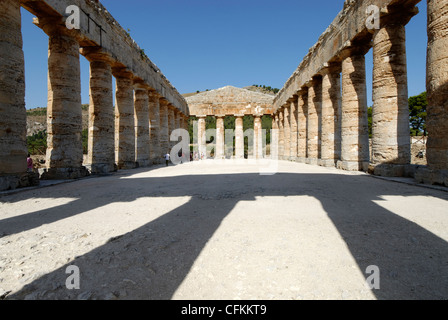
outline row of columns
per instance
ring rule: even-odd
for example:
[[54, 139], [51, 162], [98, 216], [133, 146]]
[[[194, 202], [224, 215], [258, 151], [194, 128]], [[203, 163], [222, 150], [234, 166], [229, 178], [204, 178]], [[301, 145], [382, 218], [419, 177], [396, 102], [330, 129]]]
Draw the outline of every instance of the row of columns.
[[[49, 35], [48, 70], [48, 102], [47, 109], [48, 125], [47, 132], [48, 136], [46, 162], [47, 168], [41, 178], [77, 178], [88, 174], [86, 167], [93, 173], [111, 172], [117, 168], [132, 168], [161, 162], [163, 155], [170, 151], [172, 145], [169, 136], [174, 129], [181, 128], [187, 129], [187, 117], [146, 84], [124, 68], [120, 67], [98, 48], [80, 48], [76, 34], [50, 19], [39, 19], [39, 26]], [[22, 46], [20, 2], [15, 0], [2, 0], [0, 4], [0, 69], [3, 75], [0, 80], [1, 141], [0, 154], [0, 188], [15, 187], [4, 184], [5, 176], [19, 176], [26, 171], [26, 122], [24, 68], [24, 58]], [[80, 73], [80, 52], [90, 61], [90, 87], [88, 149], [87, 164], [83, 166], [81, 86]], [[116, 80], [116, 89], [112, 88], [113, 76]]]
[[[226, 138], [228, 139], [231, 137], [225, 135], [226, 133], [224, 122], [225, 115], [216, 115], [215, 155], [215, 159], [224, 159], [226, 156]], [[245, 151], [244, 138], [249, 135], [244, 133], [243, 122], [244, 115], [234, 115], [235, 119], [235, 132], [233, 133], [235, 138], [235, 159], [244, 159], [245, 155]], [[253, 146], [253, 157], [258, 159], [262, 158], [263, 150], [263, 140], [261, 115], [254, 115]], [[197, 116], [198, 120], [198, 151], [200, 155], [207, 155], [206, 142], [207, 139], [206, 134], [206, 115]], [[232, 147], [233, 145], [233, 135], [232, 138]]]
[[372, 170], [379, 175], [403, 175], [410, 162], [410, 146], [406, 56], [405, 29], [404, 24], [391, 22], [373, 34], [373, 65], [373, 125], [372, 158], [369, 151], [368, 112], [366, 89], [365, 55], [370, 48], [366, 45], [354, 44], [341, 53], [338, 61], [326, 64], [319, 74], [315, 76], [279, 111], [274, 120], [280, 131], [280, 158], [327, 166], [336, 166], [341, 169], [352, 170]]

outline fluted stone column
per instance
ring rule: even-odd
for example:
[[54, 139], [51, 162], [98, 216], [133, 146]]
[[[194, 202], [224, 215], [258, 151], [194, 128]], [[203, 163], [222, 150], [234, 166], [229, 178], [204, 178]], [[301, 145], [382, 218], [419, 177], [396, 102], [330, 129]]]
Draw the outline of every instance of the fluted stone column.
[[135, 158], [135, 129], [134, 106], [134, 92], [132, 74], [128, 72], [118, 72], [114, 71], [114, 75], [116, 80], [116, 87], [115, 98], [116, 102], [115, 111], [115, 160], [117, 163], [118, 169], [132, 169], [136, 167]]
[[273, 154], [272, 151], [274, 147], [273, 144], [272, 138], [274, 134], [273, 133], [274, 130], [277, 130], [278, 133], [278, 118], [278, 114], [273, 114], [272, 117], [272, 125], [271, 136], [270, 153], [269, 153], [272, 158]]
[[320, 163], [322, 166], [335, 167], [340, 157], [340, 135], [339, 114], [341, 106], [341, 79], [340, 75], [341, 69], [341, 65], [332, 65], [322, 70], [322, 122], [321, 145], [321, 159]]
[[279, 110], [278, 113], [278, 120], [279, 140], [279, 144], [278, 148], [279, 160], [283, 160], [284, 158], [284, 144], [285, 146], [284, 139], [284, 114], [283, 110]]
[[216, 154], [215, 159], [224, 159], [225, 157], [225, 131], [224, 120], [225, 116], [218, 115], [217, 117], [216, 115]]
[[369, 156], [368, 116], [367, 111], [366, 78], [364, 52], [352, 51], [346, 51], [342, 64], [342, 101], [341, 132], [341, 161], [338, 162], [338, 168], [351, 171], [368, 170]]
[[170, 150], [174, 147], [176, 143], [175, 141], [171, 141], [171, 135], [172, 133], [176, 128], [175, 112], [172, 106], [169, 106], [168, 112], [169, 130], [169, 140]]
[[288, 104], [284, 106], [283, 111], [283, 117], [284, 123], [283, 127], [284, 135], [284, 148], [283, 159], [285, 160], [289, 160], [291, 155], [291, 141], [290, 120], [290, 104]]
[[296, 161], [298, 156], [298, 125], [297, 121], [298, 117], [298, 97], [295, 95], [293, 99], [291, 100], [290, 105], [290, 159], [288, 160], [295, 161]]
[[372, 142], [372, 157], [371, 161], [375, 175], [396, 176], [403, 176], [405, 172], [405, 166], [410, 164], [410, 139], [407, 76], [405, 26], [400, 23], [390, 23], [375, 32], [373, 40], [373, 108], [372, 129], [373, 133]]
[[48, 118], [47, 131], [48, 136], [47, 141], [47, 153], [46, 158], [47, 172], [42, 175], [42, 179], [71, 179], [83, 177], [89, 173], [83, 165], [82, 126], [81, 89], [80, 72], [80, 64], [79, 55], [80, 47], [76, 39], [63, 34], [58, 30], [52, 30], [49, 35], [48, 78], [48, 99], [47, 114]]
[[27, 156], [26, 133], [25, 87], [24, 60], [24, 56], [22, 48], [21, 20], [20, 3], [15, 0], [2, 0], [0, 3], [0, 69], [2, 74], [0, 76], [0, 131], [0, 190], [14, 189], [20, 186], [20, 176], [26, 172], [27, 168], [26, 160]]
[[169, 112], [168, 107], [168, 103], [165, 99], [161, 98], [160, 101], [160, 143], [162, 156], [168, 153], [171, 151], [169, 139], [169, 129], [168, 114]]
[[448, 0], [428, 0], [428, 30], [427, 65], [427, 77], [426, 82], [428, 102], [427, 113], [427, 129], [429, 135], [427, 145], [427, 157], [429, 170], [416, 175], [417, 180], [427, 183], [434, 183], [448, 185], [448, 84]]
[[92, 60], [90, 63], [90, 92], [89, 115], [88, 150], [88, 154], [86, 166], [92, 174], [108, 173], [115, 170], [115, 128], [114, 124], [115, 120], [114, 109], [112, 81], [112, 69], [109, 63], [105, 60]]
[[308, 88], [304, 87], [301, 91], [298, 92], [298, 108], [297, 117], [298, 127], [297, 158], [298, 162], [305, 163], [307, 155], [307, 129], [308, 107]]
[[244, 115], [235, 115], [235, 155], [236, 159], [244, 159], [244, 138], [243, 121]]
[[255, 115], [254, 118], [254, 158], [257, 159], [261, 159], [263, 156], [263, 144], [262, 123], [262, 119], [260, 115]]
[[148, 89], [145, 85], [141, 84], [136, 84], [134, 89], [135, 89], [134, 97], [135, 119], [135, 127], [136, 125], [135, 134], [135, 153], [136, 161], [139, 167], [145, 167], [150, 165], [150, 151], [149, 112], [149, 94]]
[[205, 160], [206, 155], [206, 116], [198, 116], [198, 145], [199, 159], [203, 158], [201, 157], [203, 156]]
[[321, 125], [320, 118], [321, 120], [322, 97], [322, 82], [320, 77], [315, 77], [310, 83], [308, 91], [308, 105], [307, 128], [307, 158], [306, 163], [309, 164], [317, 165], [320, 157], [320, 139]]
[[156, 164], [160, 164], [162, 160], [162, 153], [160, 145], [160, 113], [159, 96], [156, 91], [149, 91], [148, 95], [149, 115], [149, 119], [150, 127], [149, 125], [150, 134], [149, 132], [150, 138], [150, 157], [151, 163]]

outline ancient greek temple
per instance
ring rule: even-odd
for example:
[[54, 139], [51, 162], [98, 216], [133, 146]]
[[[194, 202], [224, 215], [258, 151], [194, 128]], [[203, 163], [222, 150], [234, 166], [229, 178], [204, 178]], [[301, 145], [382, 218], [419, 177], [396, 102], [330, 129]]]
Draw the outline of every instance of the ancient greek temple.
[[[49, 36], [48, 69], [48, 103], [47, 107], [48, 129], [48, 146], [46, 158], [47, 168], [42, 175], [43, 179], [67, 179], [79, 178], [91, 173], [105, 173], [124, 168], [133, 168], [160, 162], [163, 155], [171, 150], [170, 133], [176, 128], [186, 128], [189, 115], [187, 103], [156, 66], [146, 56], [143, 51], [98, 1], [84, 0], [79, 1], [59, 0], [31, 1], [1, 0], [0, 5], [0, 67], [1, 73], [0, 88], [0, 191], [28, 185], [26, 158], [27, 157], [24, 64], [21, 28], [21, 6], [36, 16], [34, 23]], [[83, 153], [81, 136], [82, 122], [80, 72], [80, 54], [90, 61], [90, 93], [88, 150], [87, 163], [83, 166]], [[80, 8], [80, 29], [69, 29], [66, 24], [67, 8], [74, 4]], [[116, 88], [112, 88], [112, 76], [116, 81]]]
[[262, 136], [262, 123], [261, 118], [265, 115], [271, 115], [273, 111], [273, 96], [271, 95], [230, 86], [226, 87], [205, 92], [186, 98], [188, 104], [191, 116], [198, 118], [198, 128], [197, 132], [198, 142], [198, 152], [201, 154], [206, 154], [206, 117], [211, 116], [216, 118], [215, 147], [215, 159], [222, 159], [226, 158], [225, 143], [225, 135], [224, 118], [227, 116], [233, 117], [235, 122], [235, 131], [228, 133], [234, 135], [235, 139], [234, 155], [236, 159], [244, 159], [244, 139], [245, 133], [243, 129], [243, 118], [248, 115], [253, 116], [254, 120], [252, 135], [253, 147], [253, 155], [257, 158], [261, 158], [263, 145]]
[[[254, 115], [255, 150], [259, 154], [260, 116], [271, 115], [273, 128], [279, 132], [279, 151], [280, 159], [334, 167], [344, 170], [361, 170], [384, 176], [410, 176], [422, 183], [448, 185], [448, 0], [427, 0], [428, 33], [426, 78], [428, 102], [427, 130], [429, 135], [427, 149], [428, 166], [410, 166], [410, 146], [405, 25], [418, 13], [417, 4], [422, 0], [346, 0], [343, 9], [317, 41], [275, 98], [227, 87], [198, 95], [185, 100], [116, 21], [97, 0], [1, 0], [0, 6], [0, 191], [27, 185], [26, 160], [26, 125], [24, 59], [22, 44], [20, 6], [36, 15], [35, 24], [49, 36], [48, 77], [48, 146], [45, 172], [42, 177], [48, 179], [78, 178], [90, 173], [106, 173], [117, 169], [151, 165], [158, 162], [173, 144], [168, 137], [175, 128], [186, 128], [190, 114], [199, 117], [199, 148], [204, 149], [205, 116], [217, 117], [217, 157], [223, 156], [223, 118], [230, 115], [236, 118], [236, 156], [241, 158], [243, 154], [242, 118], [246, 115]], [[81, 129], [80, 54], [90, 61], [89, 153], [87, 163], [83, 165]], [[371, 49], [373, 53], [373, 133], [371, 152], [369, 145], [365, 56]], [[74, 4], [81, 9], [80, 29], [70, 29], [66, 27], [67, 7]], [[112, 77], [116, 78], [116, 88], [112, 88]]]

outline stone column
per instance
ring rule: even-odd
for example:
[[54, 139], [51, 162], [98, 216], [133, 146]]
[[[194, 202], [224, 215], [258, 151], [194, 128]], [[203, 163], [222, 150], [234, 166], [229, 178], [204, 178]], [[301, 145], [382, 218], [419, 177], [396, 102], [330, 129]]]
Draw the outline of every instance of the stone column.
[[405, 25], [398, 23], [390, 23], [375, 32], [373, 40], [373, 121], [372, 154], [371, 164], [376, 175], [395, 176], [403, 176], [405, 172], [405, 166], [410, 164], [410, 138], [407, 75]]
[[135, 86], [134, 102], [135, 114], [135, 151], [136, 161], [139, 167], [145, 167], [150, 165], [150, 147], [149, 116], [149, 94], [148, 89], [145, 84], [136, 83]]
[[27, 168], [26, 122], [25, 93], [24, 56], [22, 48], [21, 19], [20, 4], [17, 0], [2, 0], [0, 3], [0, 69], [2, 74], [0, 76], [0, 131], [0, 190], [14, 189], [20, 186], [20, 176], [26, 172]]
[[288, 160], [295, 161], [296, 161], [298, 156], [298, 125], [297, 121], [298, 117], [298, 97], [294, 96], [290, 103], [290, 115], [289, 113], [290, 119], [290, 159]]
[[90, 92], [89, 115], [88, 150], [88, 154], [86, 167], [94, 174], [108, 173], [115, 170], [115, 132], [114, 121], [115, 121], [113, 101], [112, 74], [112, 69], [107, 59], [101, 60], [87, 57], [90, 61]]
[[443, 184], [448, 187], [448, 84], [448, 0], [428, 0], [428, 30], [427, 65], [427, 77], [426, 81], [428, 102], [427, 113], [427, 128], [429, 135], [427, 145], [427, 158], [429, 171], [425, 173], [423, 177], [418, 179], [422, 182]]
[[[278, 114], [273, 114], [272, 117], [272, 125], [271, 136], [270, 151], [269, 155], [272, 157], [273, 156], [272, 151], [274, 148], [273, 144], [273, 140], [272, 138], [274, 134], [273, 133], [274, 130], [277, 130], [278, 133]], [[278, 150], [278, 145], [277, 148]]]
[[262, 120], [261, 115], [255, 115], [254, 118], [254, 157], [255, 159], [259, 159], [263, 158], [263, 143], [262, 124]]
[[168, 111], [168, 100], [167, 102], [164, 98], [160, 98], [160, 136], [161, 156], [165, 155], [171, 151], [169, 139], [169, 132]]
[[279, 160], [283, 160], [284, 158], [284, 115], [283, 110], [279, 110], [278, 113], [278, 120], [279, 140], [279, 144], [278, 148]]
[[365, 50], [354, 51], [348, 49], [344, 52], [344, 56], [342, 64], [342, 101], [341, 132], [341, 160], [337, 165], [339, 169], [347, 170], [351, 171], [368, 170], [369, 156], [369, 145], [368, 122], [367, 106], [366, 85], [365, 60], [364, 54]]
[[116, 92], [115, 127], [116, 151], [115, 153], [118, 169], [131, 169], [136, 167], [135, 148], [135, 130], [134, 107], [134, 96], [132, 74], [129, 72], [119, 70], [113, 72], [116, 79]]
[[149, 112], [149, 116], [150, 128], [149, 126], [150, 134], [150, 157], [151, 163], [156, 164], [160, 164], [162, 160], [162, 153], [160, 145], [160, 113], [159, 96], [156, 91], [149, 91], [148, 96]]
[[172, 106], [170, 104], [168, 111], [169, 130], [169, 142], [170, 150], [173, 148], [176, 143], [177, 142], [171, 141], [171, 136], [172, 132], [176, 129], [176, 124], [175, 117], [176, 115], [174, 110]]
[[48, 80], [48, 100], [47, 113], [48, 119], [47, 132], [48, 136], [47, 141], [47, 153], [46, 158], [47, 172], [42, 175], [42, 179], [73, 179], [82, 177], [88, 174], [86, 168], [82, 166], [83, 162], [82, 129], [82, 116], [80, 70], [80, 63], [79, 56], [80, 47], [76, 39], [62, 33], [63, 31], [52, 29], [49, 33]]
[[306, 163], [309, 164], [317, 165], [320, 157], [320, 147], [321, 119], [322, 97], [322, 81], [320, 77], [316, 77], [309, 83], [308, 96], [308, 105], [307, 128], [307, 158]]
[[340, 135], [339, 114], [341, 106], [341, 79], [340, 75], [341, 69], [340, 63], [335, 65], [331, 65], [323, 69], [321, 73], [322, 77], [322, 123], [321, 146], [321, 159], [320, 163], [322, 166], [335, 167], [340, 157]]
[[236, 159], [244, 159], [244, 138], [243, 121], [244, 115], [235, 115], [235, 155]]
[[205, 160], [206, 155], [206, 116], [198, 116], [198, 145], [199, 159], [203, 158], [201, 157], [203, 156]]
[[305, 163], [307, 155], [307, 128], [308, 106], [308, 88], [304, 87], [301, 91], [298, 92], [298, 115], [297, 119], [298, 125], [298, 140], [297, 144], [298, 152], [297, 151], [298, 162]]
[[284, 123], [283, 127], [284, 135], [284, 148], [283, 159], [285, 160], [289, 160], [291, 155], [291, 141], [290, 120], [290, 105], [289, 103], [283, 107], [283, 119]]
[[219, 115], [217, 116], [216, 117], [216, 154], [215, 159], [225, 159], [225, 131], [224, 120], [225, 116], [223, 115]]

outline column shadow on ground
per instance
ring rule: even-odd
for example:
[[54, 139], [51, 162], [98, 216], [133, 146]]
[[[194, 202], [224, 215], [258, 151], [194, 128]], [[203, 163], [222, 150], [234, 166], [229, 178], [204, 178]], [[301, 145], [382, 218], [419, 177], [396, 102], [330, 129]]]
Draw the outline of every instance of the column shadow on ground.
[[[47, 209], [0, 221], [0, 232], [11, 234], [28, 230], [116, 202], [132, 201], [140, 197], [191, 197], [190, 201], [137, 229], [114, 239], [35, 281], [7, 298], [12, 299], [23, 299], [31, 293], [42, 292], [35, 299], [76, 299], [79, 292], [67, 290], [65, 284], [67, 277], [65, 271], [68, 265], [76, 265], [81, 269], [82, 292], [91, 292], [93, 298], [104, 299], [104, 287], [121, 299], [170, 300], [189, 272], [194, 263], [223, 220], [240, 201], [255, 201], [257, 196], [309, 196], [318, 199], [350, 251], [363, 274], [369, 265], [377, 265], [381, 271], [381, 289], [372, 291], [378, 299], [448, 299], [448, 245], [446, 241], [415, 223], [401, 217], [377, 204], [385, 196], [434, 196], [448, 201], [447, 193], [411, 186], [407, 186], [363, 176], [334, 174], [308, 174], [280, 173], [273, 176], [262, 176], [255, 174], [189, 175], [175, 177], [131, 178], [110, 177], [102, 182], [98, 179], [94, 189], [84, 191], [78, 200], [58, 207]], [[120, 196], [112, 198], [107, 196], [108, 186], [115, 186], [121, 189]], [[297, 214], [301, 213], [302, 208], [297, 208]], [[104, 190], [97, 182], [104, 184]], [[282, 185], [293, 186], [286, 189]]]

